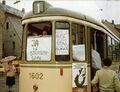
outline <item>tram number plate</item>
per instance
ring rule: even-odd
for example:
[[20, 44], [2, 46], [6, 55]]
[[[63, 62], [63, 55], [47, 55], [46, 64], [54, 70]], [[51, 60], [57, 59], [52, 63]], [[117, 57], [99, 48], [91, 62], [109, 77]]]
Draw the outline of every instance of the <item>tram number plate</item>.
[[43, 73], [35, 73], [31, 72], [33, 73], [29, 73], [29, 78], [32, 79], [38, 79], [43, 80]]

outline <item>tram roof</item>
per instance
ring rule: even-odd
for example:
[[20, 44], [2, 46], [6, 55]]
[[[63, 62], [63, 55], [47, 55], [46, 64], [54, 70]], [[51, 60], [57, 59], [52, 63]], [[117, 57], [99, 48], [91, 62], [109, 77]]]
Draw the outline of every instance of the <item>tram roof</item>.
[[102, 27], [101, 23], [90, 17], [80, 13], [65, 9], [62, 8], [50, 7], [42, 13], [38, 14], [35, 14], [32, 12], [27, 13], [23, 18], [24, 19], [22, 20], [36, 17], [49, 16], [65, 16], [74, 18], [86, 21], [93, 23], [97, 25], [101, 25]]
[[62, 8], [50, 7], [47, 9], [42, 13], [38, 14], [34, 14], [32, 11], [26, 14], [23, 18], [23, 20], [31, 18], [41, 17], [46, 16], [65, 16], [74, 18], [79, 19], [85, 21], [87, 21], [96, 25], [103, 27], [105, 29], [110, 31], [105, 25], [98, 21], [97, 21], [94, 19], [90, 17], [80, 13], [65, 9]]

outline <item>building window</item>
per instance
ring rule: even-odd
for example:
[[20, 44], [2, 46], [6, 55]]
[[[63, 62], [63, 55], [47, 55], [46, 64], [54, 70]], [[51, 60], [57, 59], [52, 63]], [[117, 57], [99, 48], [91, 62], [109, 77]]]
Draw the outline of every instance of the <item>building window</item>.
[[13, 49], [15, 49], [15, 42], [13, 40]]
[[3, 51], [4, 49], [4, 42], [3, 44]]
[[9, 27], [9, 22], [7, 22], [6, 24], [6, 28], [8, 31]]

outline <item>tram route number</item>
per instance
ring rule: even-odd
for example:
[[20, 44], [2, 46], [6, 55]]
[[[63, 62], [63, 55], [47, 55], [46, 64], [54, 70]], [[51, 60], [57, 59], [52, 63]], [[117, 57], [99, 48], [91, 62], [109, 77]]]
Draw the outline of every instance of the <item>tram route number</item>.
[[43, 73], [37, 73], [31, 72], [33, 73], [29, 73], [29, 78], [32, 79], [38, 79], [43, 80]]

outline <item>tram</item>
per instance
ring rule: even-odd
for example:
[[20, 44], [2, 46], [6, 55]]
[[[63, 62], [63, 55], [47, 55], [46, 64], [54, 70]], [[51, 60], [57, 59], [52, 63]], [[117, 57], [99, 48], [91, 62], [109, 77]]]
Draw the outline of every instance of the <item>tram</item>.
[[[19, 88], [19, 92], [92, 92], [91, 89], [91, 64], [92, 60], [91, 51], [91, 39], [94, 40], [94, 45], [95, 49], [99, 52], [102, 59], [106, 57], [109, 57], [114, 60], [117, 61], [119, 57], [115, 56], [112, 52], [115, 51], [115, 47], [119, 49], [120, 39], [111, 31], [101, 23], [100, 23], [93, 19], [85, 15], [75, 12], [68, 10], [63, 9], [54, 7], [45, 1], [37, 1], [33, 2], [33, 11], [28, 13], [24, 16], [22, 21], [23, 29], [23, 36], [22, 57], [22, 61], [20, 65], [20, 71]], [[45, 30], [46, 32], [47, 33], [43, 34]]]

